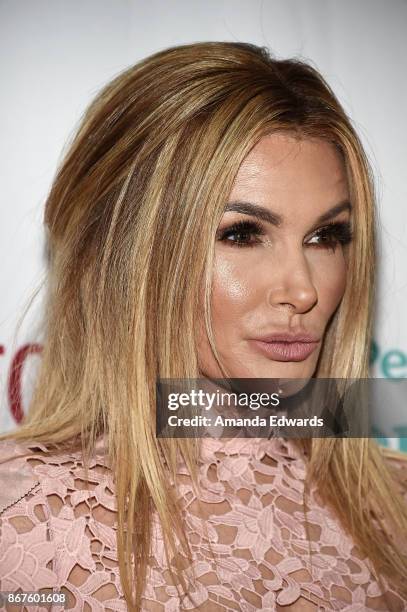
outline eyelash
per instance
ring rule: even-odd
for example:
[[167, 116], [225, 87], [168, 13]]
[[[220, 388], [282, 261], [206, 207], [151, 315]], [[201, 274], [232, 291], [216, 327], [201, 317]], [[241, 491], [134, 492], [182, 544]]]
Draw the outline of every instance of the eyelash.
[[[251, 248], [262, 242], [257, 238], [265, 234], [263, 226], [255, 221], [240, 220], [222, 231], [219, 240], [224, 242], [228, 242], [231, 246], [240, 248], [245, 247]], [[350, 223], [342, 221], [343, 222], [333, 222], [329, 223], [315, 231], [312, 237], [318, 237], [326, 241], [318, 244], [310, 244], [315, 248], [330, 248], [333, 252], [338, 244], [345, 245], [351, 242], [353, 236]], [[237, 233], [248, 235], [256, 236], [257, 240], [250, 242], [244, 242], [227, 239]]]

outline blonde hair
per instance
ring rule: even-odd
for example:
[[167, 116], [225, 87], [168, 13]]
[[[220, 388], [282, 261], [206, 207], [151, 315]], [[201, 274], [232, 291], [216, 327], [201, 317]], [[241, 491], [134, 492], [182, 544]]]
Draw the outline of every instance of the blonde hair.
[[[353, 204], [355, 235], [349, 249], [349, 270], [345, 295], [330, 323], [316, 374], [320, 377], [352, 378], [367, 377], [374, 279], [374, 197], [370, 169], [356, 132], [328, 85], [313, 67], [299, 60], [272, 59], [266, 50], [247, 43], [209, 42], [172, 47], [148, 57], [112, 80], [90, 105], [56, 177], [46, 203], [45, 224], [48, 232], [49, 264], [42, 359], [28, 414], [18, 430], [2, 436], [21, 440], [35, 440], [59, 447], [81, 445], [85, 464], [99, 435], [105, 432], [116, 486], [118, 514], [118, 549], [120, 573], [128, 609], [139, 610], [149, 554], [151, 508], [158, 510], [169, 557], [176, 552], [175, 536], [189, 555], [174, 491], [169, 484], [168, 473], [174, 476], [177, 453], [181, 453], [194, 479], [198, 448], [195, 440], [165, 440], [155, 438], [155, 387], [157, 378], [198, 378], [199, 374], [196, 334], [202, 285], [205, 289], [205, 323], [214, 354], [219, 361], [211, 330], [210, 293], [215, 234], [240, 163], [263, 135], [282, 130], [304, 137], [322, 138], [334, 144], [344, 159]], [[390, 536], [391, 529], [407, 533], [407, 512], [376, 442], [369, 439], [316, 439], [303, 442], [309, 460], [307, 481], [316, 483], [324, 502], [332, 506], [345, 527], [372, 562], [379, 580], [382, 574], [398, 586], [399, 592], [407, 596], [405, 556]], [[377, 514], [380, 508], [387, 523]]]

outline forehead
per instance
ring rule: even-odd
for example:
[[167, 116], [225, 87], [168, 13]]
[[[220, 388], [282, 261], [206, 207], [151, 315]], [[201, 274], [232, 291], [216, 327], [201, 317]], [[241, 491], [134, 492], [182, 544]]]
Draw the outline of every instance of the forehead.
[[232, 198], [256, 198], [256, 202], [263, 205], [273, 204], [274, 209], [279, 202], [286, 207], [288, 203], [313, 203], [318, 207], [335, 204], [337, 200], [348, 196], [347, 178], [343, 160], [333, 144], [321, 139], [309, 138], [299, 138], [286, 134], [276, 133], [264, 137], [256, 144], [243, 161], [237, 174], [231, 195]]

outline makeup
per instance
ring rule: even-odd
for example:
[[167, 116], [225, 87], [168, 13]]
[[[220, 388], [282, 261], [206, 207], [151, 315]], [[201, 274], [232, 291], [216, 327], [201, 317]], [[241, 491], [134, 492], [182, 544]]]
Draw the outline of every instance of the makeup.
[[304, 361], [317, 347], [320, 341], [307, 342], [295, 341], [291, 342], [275, 340], [275, 341], [266, 342], [261, 340], [250, 340], [249, 342], [263, 354], [275, 361]]

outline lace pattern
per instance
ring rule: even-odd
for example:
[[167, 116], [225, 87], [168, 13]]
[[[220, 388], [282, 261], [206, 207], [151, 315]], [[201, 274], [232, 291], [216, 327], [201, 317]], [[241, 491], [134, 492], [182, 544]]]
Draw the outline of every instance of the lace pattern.
[[[388, 587], [385, 600], [372, 574], [370, 563], [360, 552], [329, 509], [322, 505], [315, 490], [311, 489], [307, 512], [310, 529], [312, 564], [310, 560], [303, 505], [305, 460], [291, 442], [283, 439], [242, 439], [229, 441], [208, 439], [203, 441], [199, 477], [201, 488], [198, 497], [182, 462], [178, 466], [177, 488], [193, 558], [193, 572], [197, 578], [189, 598], [181, 596], [171, 579], [166, 562], [159, 519], [153, 514], [153, 543], [146, 588], [143, 597], [143, 612], [171, 612], [197, 609], [207, 612], [302, 610], [307, 611], [340, 610], [346, 612], [373, 610], [407, 610], [407, 602]], [[103, 439], [97, 445], [97, 454], [90, 464], [88, 491], [79, 453], [56, 456], [46, 453], [46, 448], [40, 444], [20, 444], [10, 441], [0, 443], [0, 590], [5, 591], [25, 591], [64, 592], [68, 599], [65, 609], [101, 611], [127, 611], [119, 576], [116, 543], [116, 502], [111, 474], [102, 458]], [[391, 460], [407, 502], [407, 462]], [[29, 612], [50, 609], [44, 606], [24, 608]], [[10, 474], [14, 474], [15, 486], [10, 490]], [[53, 604], [52, 609], [57, 612], [64, 608]], [[11, 455], [12, 461], [1, 463]]]

